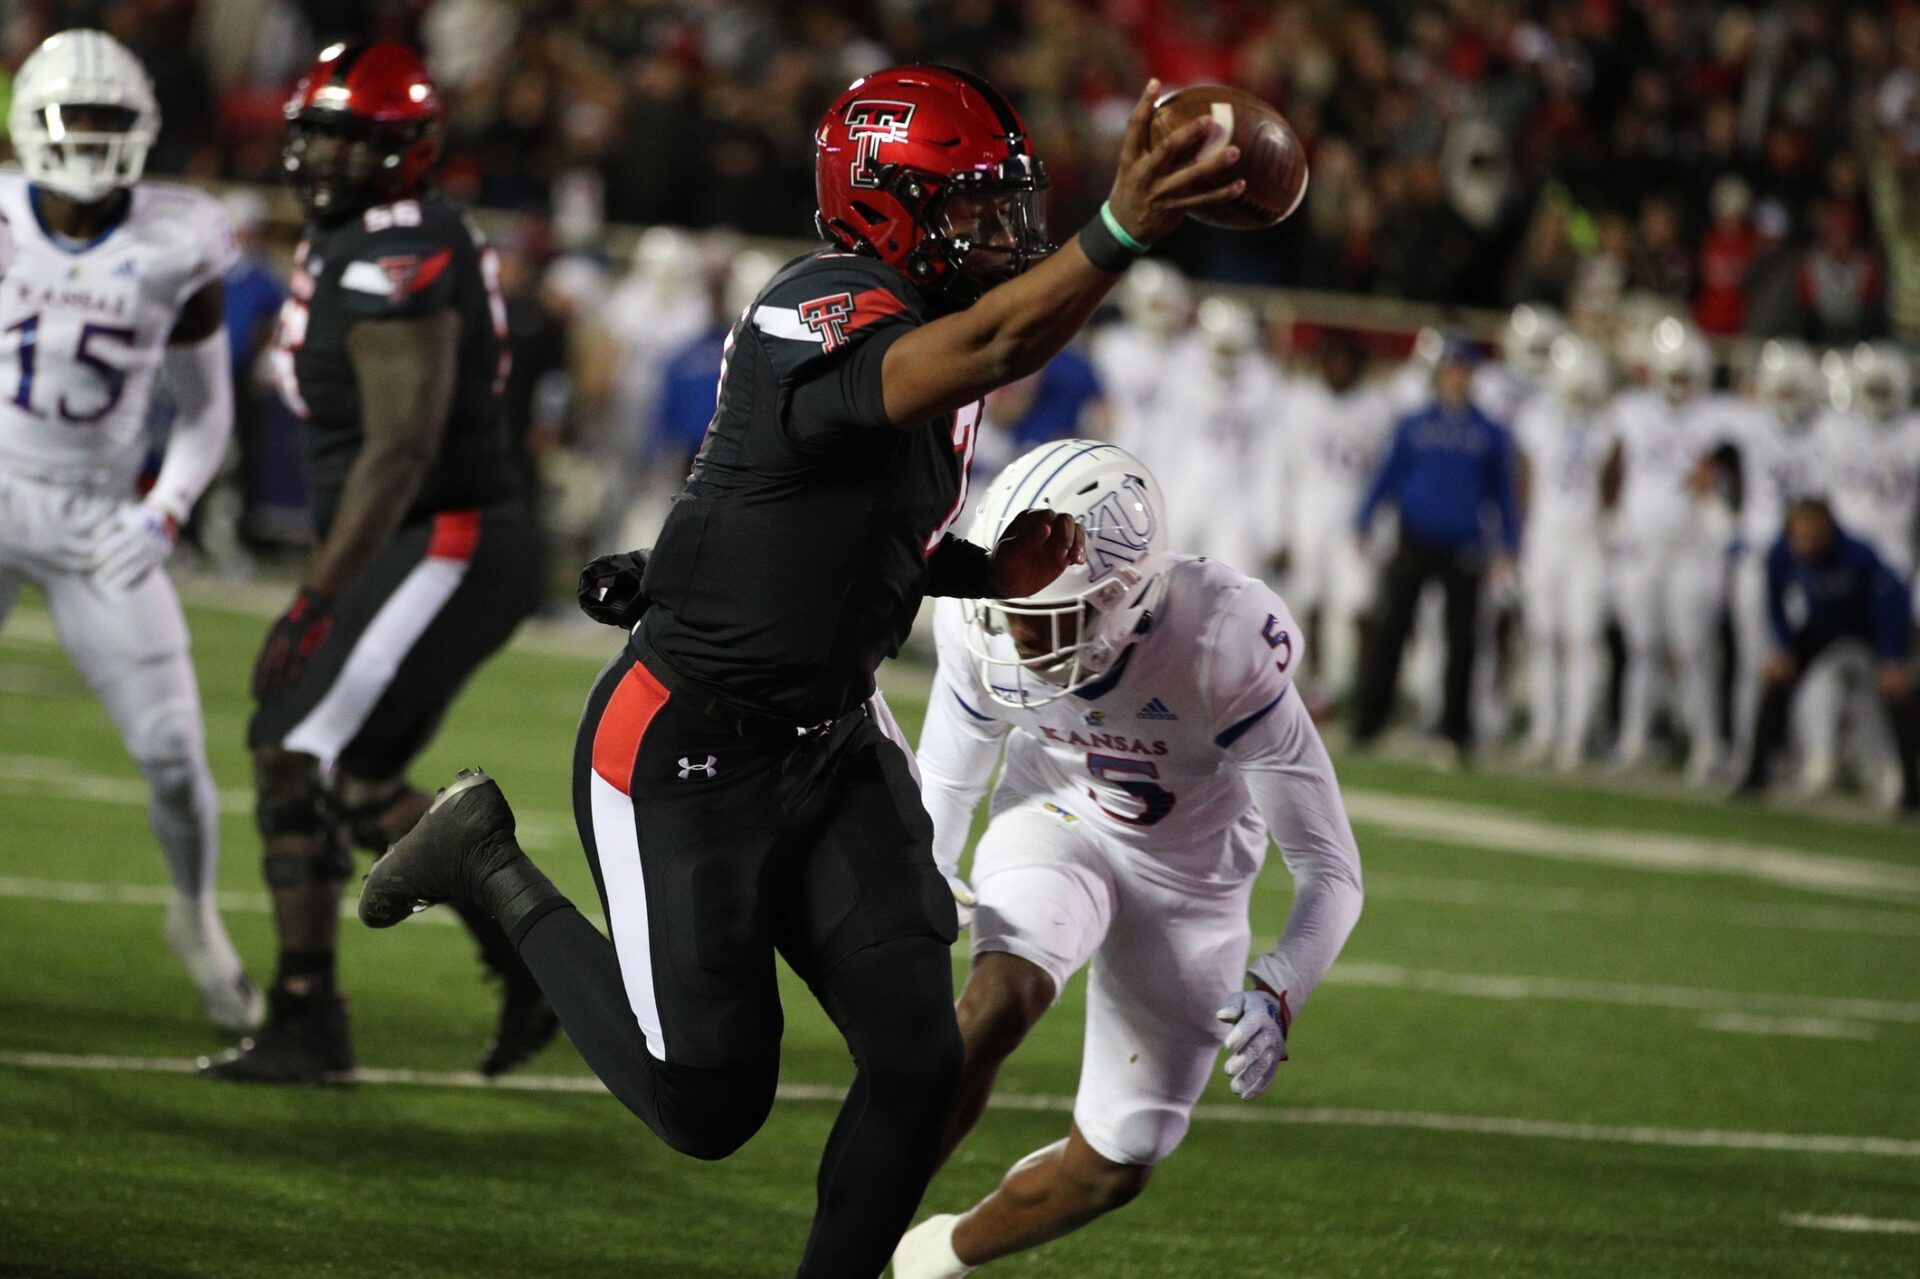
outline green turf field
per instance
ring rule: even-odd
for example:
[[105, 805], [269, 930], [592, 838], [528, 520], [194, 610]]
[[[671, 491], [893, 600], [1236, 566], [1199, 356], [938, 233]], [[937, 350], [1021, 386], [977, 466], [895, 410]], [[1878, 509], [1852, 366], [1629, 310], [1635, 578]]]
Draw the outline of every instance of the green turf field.
[[[1403, 763], [1342, 761], [1369, 881], [1366, 917], [1294, 1034], [1294, 1055], [1265, 1101], [1246, 1107], [1217, 1085], [1188, 1139], [1140, 1202], [1075, 1237], [986, 1272], [1038, 1276], [1920, 1276], [1920, 835], [1875, 821], [1727, 809], [1681, 797], [1492, 775], [1445, 777]], [[145, 828], [140, 784], [29, 597], [0, 636], [0, 1274], [94, 1276], [651, 1276], [768, 1279], [789, 1274], [810, 1215], [814, 1166], [849, 1066], [831, 1029], [791, 985], [784, 1079], [792, 1093], [745, 1152], [716, 1166], [676, 1158], [601, 1093], [564, 1042], [533, 1063], [517, 1087], [476, 1088], [464, 1077], [494, 1010], [461, 932], [420, 922], [384, 935], [347, 925], [342, 959], [366, 1081], [350, 1091], [247, 1090], [184, 1076], [183, 1061], [219, 1047], [159, 937], [165, 878]], [[589, 643], [524, 644], [492, 664], [457, 709], [419, 773], [427, 785], [474, 761], [500, 774], [521, 811], [527, 844], [565, 887], [592, 898], [566, 805], [573, 718], [598, 662]], [[245, 682], [263, 618], [200, 606], [192, 611], [215, 767], [228, 804], [223, 881], [236, 940], [262, 978], [273, 954], [245, 791]], [[1075, 989], [1002, 1076], [1005, 1099], [929, 1191], [928, 1208], [957, 1210], [991, 1187], [1011, 1161], [1063, 1134], [1080, 1044]], [[1269, 944], [1290, 892], [1276, 861], [1257, 897], [1256, 939]], [[914, 731], [925, 673], [903, 666], [886, 675], [902, 720]]]

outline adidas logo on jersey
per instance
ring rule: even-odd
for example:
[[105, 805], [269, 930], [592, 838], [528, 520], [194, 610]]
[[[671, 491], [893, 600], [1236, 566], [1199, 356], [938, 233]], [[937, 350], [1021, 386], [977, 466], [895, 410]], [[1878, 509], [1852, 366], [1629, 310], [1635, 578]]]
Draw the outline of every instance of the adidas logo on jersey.
[[1179, 717], [1157, 697], [1153, 697], [1137, 714], [1137, 718], [1167, 720], [1175, 720]]

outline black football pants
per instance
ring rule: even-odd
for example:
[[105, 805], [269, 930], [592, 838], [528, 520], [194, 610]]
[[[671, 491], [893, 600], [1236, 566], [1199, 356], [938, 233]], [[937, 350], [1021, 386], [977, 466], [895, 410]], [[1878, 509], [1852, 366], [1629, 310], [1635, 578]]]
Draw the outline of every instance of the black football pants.
[[1353, 731], [1356, 742], [1370, 742], [1384, 729], [1393, 707], [1405, 646], [1415, 624], [1420, 596], [1428, 581], [1439, 580], [1445, 595], [1445, 652], [1443, 731], [1449, 740], [1463, 749], [1471, 745], [1470, 699], [1476, 646], [1478, 607], [1485, 566], [1480, 554], [1422, 543], [1404, 535], [1385, 573], [1371, 640], [1364, 657]]
[[612, 932], [611, 941], [571, 907], [540, 916], [516, 942], [573, 1041], [606, 1086], [672, 1148], [702, 1159], [724, 1158], [758, 1131], [773, 1103], [783, 1022], [775, 975], [776, 952], [805, 980], [850, 1047], [857, 1073], [821, 1160], [815, 1220], [798, 1273], [803, 1279], [862, 1279], [882, 1273], [935, 1168], [938, 1142], [959, 1074], [962, 1047], [954, 1016], [949, 947], [957, 932], [952, 894], [931, 860], [931, 829], [904, 751], [861, 711], [805, 735], [786, 725], [746, 724], [692, 695], [670, 691], [650, 669], [624, 652], [603, 671], [589, 699], [575, 748], [575, 815]]

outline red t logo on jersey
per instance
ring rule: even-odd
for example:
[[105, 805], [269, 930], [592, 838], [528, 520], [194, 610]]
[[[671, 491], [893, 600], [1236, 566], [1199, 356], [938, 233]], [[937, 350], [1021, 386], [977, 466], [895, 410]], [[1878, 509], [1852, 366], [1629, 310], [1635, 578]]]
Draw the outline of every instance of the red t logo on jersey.
[[843, 292], [799, 303], [797, 310], [801, 322], [821, 339], [825, 352], [835, 351], [847, 342], [847, 323], [855, 308], [851, 294]]

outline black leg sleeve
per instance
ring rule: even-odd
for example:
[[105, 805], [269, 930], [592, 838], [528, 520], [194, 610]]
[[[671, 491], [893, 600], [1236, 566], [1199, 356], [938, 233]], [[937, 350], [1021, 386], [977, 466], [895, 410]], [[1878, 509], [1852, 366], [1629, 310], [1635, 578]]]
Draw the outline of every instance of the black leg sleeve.
[[908, 1224], [936, 1167], [939, 1144], [961, 1070], [963, 1045], [954, 1015], [949, 946], [936, 938], [913, 937], [884, 942], [853, 954], [813, 985], [814, 992], [845, 1038], [857, 1065], [857, 1075], [826, 1146], [818, 1178], [818, 1208], [797, 1279], [878, 1279]]
[[657, 1060], [651, 1055], [628, 999], [614, 945], [574, 908], [569, 906], [548, 913], [530, 928], [520, 942], [520, 952], [578, 1050], [608, 1090], [673, 1149], [699, 1159], [724, 1159], [757, 1132], [771, 1109], [778, 1073], [777, 1052], [755, 1063], [716, 1068], [691, 1067]]

